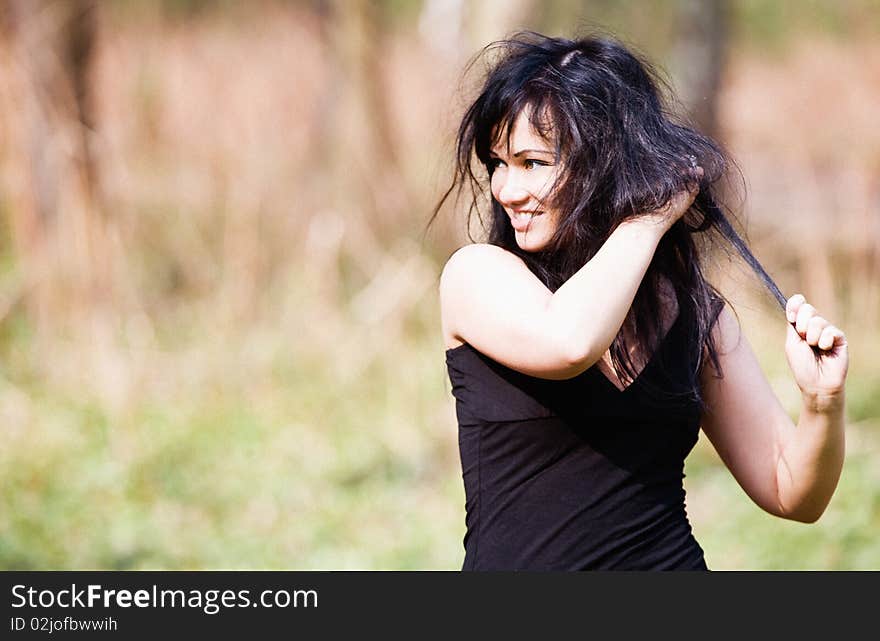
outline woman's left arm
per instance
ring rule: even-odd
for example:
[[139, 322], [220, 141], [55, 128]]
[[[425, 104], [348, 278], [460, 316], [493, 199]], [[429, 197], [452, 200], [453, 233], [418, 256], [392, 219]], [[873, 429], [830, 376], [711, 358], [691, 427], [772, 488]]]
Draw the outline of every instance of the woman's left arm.
[[708, 408], [702, 418], [702, 428], [735, 478], [752, 500], [769, 513], [785, 518], [810, 523], [816, 521], [825, 510], [838, 483], [844, 458], [845, 382], [848, 365], [847, 345], [844, 333], [816, 313], [799, 293], [789, 299], [786, 306], [787, 318], [796, 325], [788, 324], [785, 348], [788, 361], [803, 400], [798, 424], [794, 425], [772, 390], [734, 316], [725, 306], [713, 331], [724, 379], [717, 378], [709, 360], [702, 369], [701, 388]]

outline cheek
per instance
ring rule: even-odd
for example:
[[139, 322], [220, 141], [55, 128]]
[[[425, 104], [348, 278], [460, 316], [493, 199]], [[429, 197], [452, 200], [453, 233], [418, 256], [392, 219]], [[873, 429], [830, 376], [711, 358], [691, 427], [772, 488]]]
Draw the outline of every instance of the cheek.
[[554, 183], [557, 177], [556, 175], [550, 172], [547, 172], [535, 177], [534, 193], [539, 194], [542, 199], [549, 199], [554, 190]]
[[502, 182], [498, 171], [496, 170], [491, 177], [490, 182], [490, 189], [493, 196], [498, 201], [498, 195], [500, 192], [502, 186]]

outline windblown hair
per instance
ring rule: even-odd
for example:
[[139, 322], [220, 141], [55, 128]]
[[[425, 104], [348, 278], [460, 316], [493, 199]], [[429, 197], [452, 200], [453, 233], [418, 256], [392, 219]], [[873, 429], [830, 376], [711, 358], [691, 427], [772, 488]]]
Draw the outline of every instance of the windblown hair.
[[[693, 179], [693, 162], [704, 168], [699, 193], [689, 211], [662, 237], [621, 331], [609, 348], [614, 367], [636, 383], [647, 384], [632, 366], [625, 333], [637, 336], [649, 355], [658, 347], [663, 333], [661, 283], [671, 282], [685, 326], [690, 329], [691, 363], [695, 363], [685, 393], [703, 406], [699, 380], [704, 344], [718, 377], [723, 375], [710, 331], [726, 299], [702, 276], [701, 259], [715, 243], [728, 252], [731, 244], [779, 299], [778, 289], [729, 223], [718, 203], [717, 192], [736, 167], [721, 146], [670, 111], [659, 88], [672, 95], [652, 67], [613, 38], [598, 35], [577, 40], [547, 37], [533, 32], [524, 32], [488, 46], [483, 53], [496, 54], [481, 91], [465, 113], [457, 135], [456, 165], [452, 184], [439, 201], [429, 224], [452, 193], [469, 192], [468, 229], [475, 210], [485, 226], [478, 204], [486, 195], [494, 165], [489, 152], [505, 135], [509, 139], [512, 124], [521, 113], [527, 113], [534, 130], [553, 145], [562, 168], [548, 204], [562, 214], [554, 236], [542, 250], [531, 253], [520, 248], [504, 208], [492, 197], [487, 241], [515, 254], [553, 292], [592, 258], [619, 224], [664, 206]], [[697, 235], [704, 241], [698, 248]]]

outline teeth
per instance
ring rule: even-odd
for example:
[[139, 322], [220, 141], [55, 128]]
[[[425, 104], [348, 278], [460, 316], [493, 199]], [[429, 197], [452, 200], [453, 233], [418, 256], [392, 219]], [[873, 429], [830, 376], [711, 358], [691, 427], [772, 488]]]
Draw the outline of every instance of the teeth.
[[536, 214], [528, 213], [516, 213], [515, 215], [514, 213], [514, 218], [518, 220], [525, 220], [533, 218]]

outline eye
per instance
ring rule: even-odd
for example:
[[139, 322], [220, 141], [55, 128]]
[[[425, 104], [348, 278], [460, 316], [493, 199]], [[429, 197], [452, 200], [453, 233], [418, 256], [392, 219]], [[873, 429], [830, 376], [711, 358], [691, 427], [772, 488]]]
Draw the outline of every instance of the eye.
[[487, 164], [487, 167], [491, 173], [493, 171], [500, 166], [505, 164], [501, 159], [496, 157], [491, 157]]
[[523, 163], [524, 169], [531, 170], [539, 166], [549, 166], [550, 163], [543, 161], [535, 159], [526, 159]]

